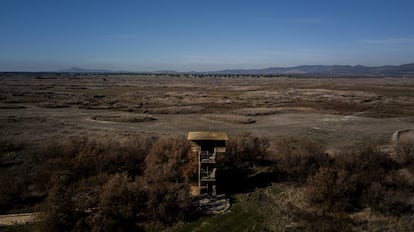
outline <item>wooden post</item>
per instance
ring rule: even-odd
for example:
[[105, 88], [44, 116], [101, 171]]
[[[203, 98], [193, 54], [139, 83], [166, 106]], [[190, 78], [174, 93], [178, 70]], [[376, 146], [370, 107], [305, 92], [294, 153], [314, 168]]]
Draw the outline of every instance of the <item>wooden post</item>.
[[201, 195], [201, 153], [202, 151], [200, 146], [200, 151], [198, 153], [198, 183], [199, 191], [199, 195]]

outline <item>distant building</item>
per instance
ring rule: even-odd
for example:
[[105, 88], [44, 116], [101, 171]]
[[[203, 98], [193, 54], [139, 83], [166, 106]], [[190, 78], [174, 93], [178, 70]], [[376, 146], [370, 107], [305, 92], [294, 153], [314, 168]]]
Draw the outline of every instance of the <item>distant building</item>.
[[198, 156], [198, 195], [207, 194], [216, 195], [216, 157], [219, 155], [223, 155], [226, 151], [226, 142], [229, 138], [225, 132], [188, 132], [188, 139], [191, 143], [191, 150], [194, 154]]

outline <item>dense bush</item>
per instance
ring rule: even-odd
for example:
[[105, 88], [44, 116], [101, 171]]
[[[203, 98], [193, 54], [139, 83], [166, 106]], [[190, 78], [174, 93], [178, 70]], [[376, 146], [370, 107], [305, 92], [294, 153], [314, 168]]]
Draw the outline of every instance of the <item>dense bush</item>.
[[91, 213], [87, 219], [88, 224], [90, 224], [92, 231], [139, 231], [145, 229], [145, 224], [146, 204], [148, 198], [148, 194], [146, 190], [146, 184], [140, 178], [133, 179], [129, 178], [125, 173], [117, 173], [109, 178], [107, 182], [103, 186], [99, 198], [99, 202], [96, 209]]
[[36, 226], [38, 231], [78, 231], [91, 230], [92, 225], [89, 224], [87, 220], [89, 211], [97, 206], [102, 185], [107, 181], [108, 177], [103, 175], [80, 180], [77, 182], [72, 180], [70, 172], [64, 173], [63, 172], [55, 178], [53, 185], [48, 192], [48, 196], [42, 208], [42, 214], [40, 223]]
[[188, 181], [194, 169], [197, 165], [192, 162], [189, 143], [182, 137], [159, 139], [153, 146], [145, 160], [146, 165], [145, 174], [145, 180], [148, 184], [148, 198], [147, 207], [149, 211], [147, 215], [152, 223], [168, 224], [177, 220], [183, 219], [190, 204], [190, 191]]
[[110, 140], [101, 142], [92, 141], [85, 139], [74, 140], [69, 143], [58, 143], [45, 146], [43, 150], [42, 163], [37, 172], [37, 179], [43, 180], [48, 191], [48, 195], [44, 204], [42, 221], [39, 225], [39, 231], [70, 231], [74, 230], [119, 231], [158, 230], [169, 224], [185, 218], [190, 203], [189, 188], [186, 180], [190, 172], [189, 144], [183, 137], [154, 139], [144, 138], [133, 138], [121, 144]]
[[86, 137], [82, 137], [66, 141], [52, 140], [38, 148], [35, 155], [37, 157], [35, 171], [34, 169], [33, 179], [40, 191], [46, 192], [55, 185], [55, 178], [61, 175], [68, 175], [68, 179], [69, 184], [84, 179], [102, 174], [111, 174], [125, 172], [132, 176], [143, 174], [144, 168], [144, 160], [153, 142], [147, 138], [138, 139], [132, 137], [124, 144], [110, 140], [99, 142], [90, 140]]
[[[15, 176], [13, 173], [8, 172], [6, 173], [0, 173], [0, 186], [2, 186], [0, 189], [0, 214], [4, 214], [8, 210], [13, 207], [13, 204], [21, 200], [19, 194], [19, 187], [16, 183]], [[3, 186], [7, 186], [8, 187], [3, 187]]]
[[327, 166], [329, 163], [329, 157], [326, 153], [324, 148], [321, 144], [315, 143], [307, 139], [291, 138], [281, 138], [273, 142], [270, 158], [275, 161], [279, 172], [289, 180], [301, 183], [305, 182], [308, 176], [312, 175], [317, 172], [320, 167]]
[[146, 167], [145, 171], [146, 179], [150, 182], [182, 182], [186, 181], [190, 177], [192, 173], [188, 169], [194, 170], [193, 166], [197, 168], [197, 163], [195, 163], [189, 167], [190, 161], [193, 161], [189, 152], [190, 148], [189, 142], [182, 137], [175, 138], [161, 138], [155, 142], [146, 157], [145, 162]]
[[361, 209], [367, 207], [384, 212], [395, 213], [399, 213], [409, 211], [411, 206], [404, 203], [410, 193], [404, 180], [397, 172], [398, 166], [388, 155], [372, 147], [367, 147], [362, 149], [345, 151], [337, 155], [333, 164], [328, 167], [319, 169], [317, 173], [309, 179], [308, 183], [307, 192], [308, 199], [310, 203], [326, 211], [356, 211]]
[[[119, 141], [108, 139], [97, 141], [83, 137], [67, 141], [53, 140], [36, 148], [22, 150], [19, 145], [8, 143], [0, 149], [0, 185], [9, 187], [0, 189], [0, 208], [5, 211], [20, 204], [25, 205], [43, 200], [42, 219], [38, 226], [38, 231], [162, 231], [169, 225], [185, 219], [191, 212], [188, 183], [197, 177], [197, 156], [191, 155], [189, 144], [184, 137], [162, 138], [132, 136]], [[414, 187], [401, 175], [402, 171], [409, 171], [413, 164], [412, 144], [399, 144], [396, 148], [396, 162], [384, 153], [374, 147], [368, 147], [344, 150], [332, 157], [327, 155], [323, 146], [305, 139], [291, 138], [281, 138], [274, 141], [270, 147], [267, 140], [248, 133], [244, 133], [237, 136], [231, 137], [227, 144], [227, 154], [218, 157], [217, 188], [219, 192], [236, 193], [251, 191], [258, 187], [264, 187], [273, 181], [287, 180], [305, 187], [307, 203], [314, 209], [322, 210], [324, 215], [334, 215], [331, 213], [354, 212], [366, 208], [393, 215], [409, 215], [414, 212], [414, 208], [410, 201], [414, 192]], [[304, 216], [311, 221], [316, 220], [322, 221], [324, 217]]]
[[217, 157], [217, 161], [220, 166], [228, 168], [240, 168], [251, 167], [258, 163], [263, 161], [267, 159], [269, 143], [265, 138], [261, 137], [257, 137], [247, 132], [234, 136], [229, 139], [226, 144], [226, 155]]
[[32, 176], [36, 161], [34, 156], [26, 150], [30, 147], [26, 144], [12, 142], [4, 140], [0, 140], [0, 213], [5, 213], [8, 211], [15, 211], [24, 206], [30, 207], [42, 200], [42, 193], [38, 193], [33, 184]]
[[408, 167], [412, 170], [414, 170], [414, 142], [412, 141], [405, 140], [398, 142], [398, 143], [395, 148], [396, 157], [396, 161], [403, 165]]
[[317, 206], [323, 210], [332, 211], [337, 211], [352, 210], [356, 204], [358, 200], [356, 195], [357, 193], [355, 179], [351, 179], [351, 173], [347, 172], [343, 170], [339, 170], [332, 168], [321, 168], [315, 175], [311, 177], [308, 183], [307, 193], [308, 199], [312, 204]]
[[217, 191], [221, 193], [234, 193], [244, 191], [255, 188], [258, 185], [263, 185], [262, 181], [253, 180], [250, 176], [260, 164], [260, 166], [266, 165], [266, 161], [268, 160], [268, 149], [269, 145], [268, 140], [262, 137], [254, 136], [250, 133], [245, 132], [235, 136], [230, 137], [226, 144], [226, 154], [217, 156], [217, 161], [218, 169], [216, 174], [217, 178]]

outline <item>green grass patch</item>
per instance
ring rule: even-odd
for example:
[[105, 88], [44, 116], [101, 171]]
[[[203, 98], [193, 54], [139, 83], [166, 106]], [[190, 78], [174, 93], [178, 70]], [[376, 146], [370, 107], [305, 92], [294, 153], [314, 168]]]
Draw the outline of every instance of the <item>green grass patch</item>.
[[175, 232], [192, 232], [201, 231], [206, 232], [225, 231], [229, 232], [234, 231], [234, 232], [247, 231], [262, 231], [263, 229], [264, 217], [257, 205], [255, 205], [246, 201], [242, 200], [238, 197], [236, 201], [229, 210], [223, 214], [203, 217], [194, 222], [185, 225], [175, 230]]

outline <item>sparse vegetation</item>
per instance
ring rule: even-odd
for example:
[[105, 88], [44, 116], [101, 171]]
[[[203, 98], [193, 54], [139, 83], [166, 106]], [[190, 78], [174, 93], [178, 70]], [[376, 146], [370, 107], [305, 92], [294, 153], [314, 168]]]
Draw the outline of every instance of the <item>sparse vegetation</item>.
[[117, 122], [146, 122], [156, 120], [156, 118], [155, 118], [150, 115], [138, 115], [124, 114], [122, 115], [102, 115], [92, 116], [91, 119], [94, 120], [102, 121]]
[[[150, 74], [146, 75], [116, 74], [95, 74], [0, 74], [0, 157], [0, 213], [12, 213], [42, 211], [42, 221], [33, 226], [0, 227], [4, 229], [52, 231], [56, 230], [109, 231], [117, 230], [148, 231], [172, 230], [193, 231], [215, 231], [225, 229], [236, 231], [407, 231], [413, 228], [414, 162], [412, 141], [401, 141], [393, 146], [372, 147], [368, 144], [386, 145], [394, 130], [412, 127], [414, 109], [411, 79], [306, 79], [220, 75], [194, 74]], [[189, 143], [182, 137], [173, 137], [191, 130], [207, 130], [211, 125], [211, 130], [226, 130], [230, 135], [225, 156], [217, 157], [217, 192], [227, 194], [232, 200], [232, 208], [227, 214], [206, 217], [192, 212], [189, 183], [197, 178], [196, 156], [188, 156]]]
[[225, 122], [241, 124], [248, 124], [255, 123], [255, 120], [250, 117], [243, 116], [239, 115], [206, 115], [205, 118], [211, 120], [221, 121]]
[[403, 141], [399, 141], [395, 148], [396, 156], [396, 161], [400, 163], [400, 164], [411, 168], [411, 170], [414, 170], [413, 168], [414, 166], [414, 142], [407, 140], [401, 140]]
[[252, 167], [256, 164], [267, 159], [268, 150], [269, 143], [266, 138], [260, 137], [255, 136], [247, 132], [245, 132], [230, 138], [226, 145], [227, 148], [226, 155], [217, 157], [217, 161], [222, 167], [227, 168], [233, 167], [235, 168]]
[[290, 138], [280, 138], [273, 142], [273, 148], [271, 154], [271, 159], [276, 162], [276, 167], [279, 172], [289, 180], [304, 184], [308, 177], [314, 175], [321, 167], [325, 167], [329, 165], [330, 159], [322, 145], [306, 139]]
[[[405, 190], [403, 182], [396, 173], [398, 167], [391, 158], [387, 155], [372, 147], [368, 147], [357, 150], [348, 150], [336, 155], [334, 161], [330, 166], [319, 169], [317, 173], [310, 178], [307, 189], [308, 200], [322, 209], [332, 212], [349, 212], [358, 211], [366, 207], [382, 211], [391, 211], [395, 210], [399, 213], [405, 209], [393, 209], [399, 204], [408, 200], [407, 197], [402, 196]], [[398, 194], [400, 198], [395, 198]]]

